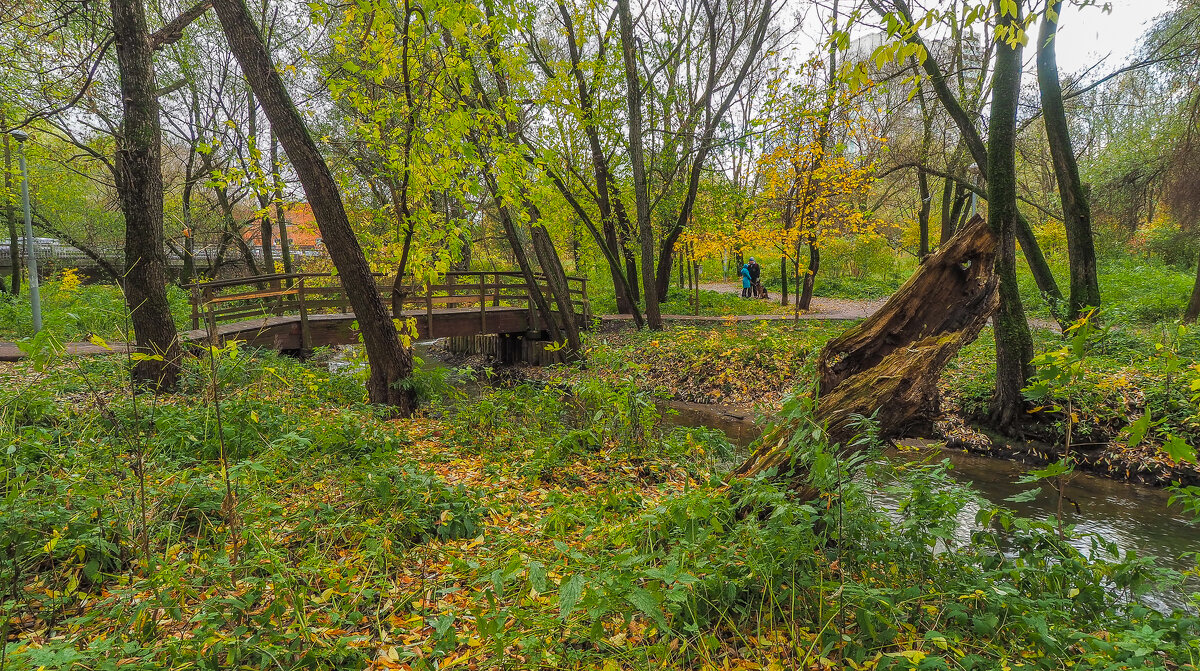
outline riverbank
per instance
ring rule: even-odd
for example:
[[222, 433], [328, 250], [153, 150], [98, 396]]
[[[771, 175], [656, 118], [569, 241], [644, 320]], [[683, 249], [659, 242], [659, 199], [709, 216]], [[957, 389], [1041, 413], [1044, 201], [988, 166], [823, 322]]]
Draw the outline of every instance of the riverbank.
[[[130, 397], [124, 357], [73, 358], [0, 364], [0, 461], [4, 466], [0, 513], [0, 644], [11, 668], [157, 670], [178, 668], [385, 669], [624, 669], [993, 668], [1037, 659], [1054, 668], [1185, 667], [1199, 654], [1200, 621], [1186, 609], [1157, 611], [1142, 605], [1143, 596], [1169, 590], [1185, 605], [1191, 596], [1178, 574], [1140, 557], [1084, 554], [1060, 540], [1053, 523], [996, 508], [949, 479], [937, 463], [879, 460], [857, 463], [851, 480], [822, 491], [820, 504], [795, 500], [769, 480], [725, 481], [737, 452], [720, 431], [665, 422], [643, 364], [627, 360], [632, 379], [587, 377], [565, 384], [490, 383], [488, 371], [425, 367], [414, 383], [424, 405], [420, 416], [398, 420], [365, 403], [360, 367], [344, 360], [301, 362], [269, 352], [226, 348], [211, 361], [188, 358], [178, 394]], [[726, 344], [726, 360], [747, 362], [809, 346], [782, 333], [780, 342]], [[714, 367], [708, 384], [729, 387], [726, 401], [753, 398], [757, 389]], [[778, 388], [794, 374], [790, 356], [755, 363]], [[617, 346], [593, 352], [593, 369], [618, 367], [627, 351]], [[957, 540], [966, 518], [973, 542]], [[890, 495], [894, 513], [871, 497]], [[976, 510], [993, 522], [976, 525]]]
[[[1192, 384], [1200, 375], [1194, 363], [1200, 355], [1200, 339], [1185, 331], [1182, 337], [1130, 328], [1111, 331], [1084, 363], [1078, 380], [1059, 396], [1043, 402], [1040, 412], [1032, 412], [1018, 441], [995, 435], [984, 430], [994, 368], [994, 346], [989, 329], [951, 361], [942, 378], [944, 418], [935, 425], [939, 434], [925, 437], [945, 442], [948, 447], [1040, 465], [1059, 458], [1065, 436], [1065, 411], [1069, 400], [1074, 412], [1072, 453], [1082, 469], [1109, 477], [1164, 486], [1174, 481], [1200, 485], [1200, 467], [1169, 456], [1161, 449], [1166, 432], [1200, 446], [1200, 423]], [[809, 387], [815, 380], [814, 360], [823, 344], [850, 325], [844, 321], [739, 321], [731, 318], [717, 323], [672, 323], [662, 332], [638, 332], [625, 325], [611, 324], [589, 338], [587, 368], [526, 369], [529, 375], [542, 380], [594, 378], [611, 380], [629, 379], [663, 397], [681, 401], [729, 406], [746, 415], [772, 416], [779, 411], [782, 398], [792, 389]], [[1130, 440], [1129, 427], [1149, 410], [1157, 426], [1137, 444]], [[1050, 329], [1034, 329], [1036, 350], [1045, 351], [1061, 346], [1061, 335]]]

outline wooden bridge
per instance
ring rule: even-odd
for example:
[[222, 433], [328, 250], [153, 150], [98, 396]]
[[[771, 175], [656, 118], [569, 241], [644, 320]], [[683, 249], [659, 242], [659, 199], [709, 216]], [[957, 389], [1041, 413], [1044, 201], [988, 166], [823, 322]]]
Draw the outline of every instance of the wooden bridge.
[[[191, 294], [191, 331], [181, 334], [186, 342], [239, 339], [250, 345], [285, 351], [307, 351], [320, 346], [359, 342], [348, 297], [338, 276], [320, 273], [294, 273], [202, 282], [184, 286]], [[547, 327], [530, 296], [530, 288], [520, 272], [448, 272], [439, 284], [425, 285], [409, 283], [398, 293], [393, 290], [394, 275], [376, 274], [376, 287], [385, 305], [391, 305], [394, 319], [415, 324], [417, 339], [497, 334], [542, 340]], [[572, 315], [581, 329], [589, 326], [592, 318], [585, 278], [568, 277]], [[534, 278], [559, 320], [561, 313], [543, 275]]]

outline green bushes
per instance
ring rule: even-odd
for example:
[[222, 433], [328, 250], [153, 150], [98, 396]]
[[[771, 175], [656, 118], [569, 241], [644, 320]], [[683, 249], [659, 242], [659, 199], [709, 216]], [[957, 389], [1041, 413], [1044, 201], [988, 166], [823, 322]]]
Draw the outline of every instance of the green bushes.
[[[11, 668], [87, 669], [248, 668], [312, 669], [411, 668], [808, 668], [1036, 668], [1051, 669], [1184, 668], [1200, 659], [1200, 623], [1192, 613], [1161, 613], [1138, 605], [1138, 594], [1160, 589], [1186, 601], [1178, 576], [1137, 557], [1115, 558], [1102, 538], [1082, 555], [1048, 522], [1021, 518], [950, 481], [946, 464], [891, 462], [866, 440], [862, 456], [847, 457], [811, 431], [793, 434], [792, 449], [821, 493], [812, 500], [798, 500], [788, 482], [729, 478], [729, 467], [743, 458], [718, 431], [669, 425], [650, 387], [693, 358], [718, 358], [735, 380], [753, 370], [812, 376], [802, 359], [829, 334], [815, 326], [738, 331], [638, 334], [593, 356], [589, 379], [550, 369], [547, 383], [483, 385], [470, 399], [456, 395], [423, 418], [395, 421], [325, 385], [342, 383], [319, 368], [252, 351], [217, 359], [228, 462], [215, 458], [215, 407], [201, 369], [189, 369], [189, 392], [140, 399], [136, 415], [123, 396], [126, 380], [117, 361], [77, 361], [35, 379], [52, 406], [44, 413], [8, 411], [0, 431], [0, 600]], [[659, 364], [644, 368], [633, 352], [660, 352]], [[1115, 338], [1103, 356], [1130, 357]], [[967, 359], [983, 366], [989, 342]], [[1181, 357], [1190, 356], [1191, 339], [1176, 344]], [[792, 403], [788, 412], [803, 420], [804, 404]]]
[[[1200, 619], [1183, 612], [1164, 614], [1129, 603], [1125, 596], [1156, 588], [1163, 576], [1137, 557], [1105, 559], [1106, 541], [1094, 539], [1101, 550], [1088, 558], [1059, 537], [1052, 523], [1022, 518], [985, 503], [946, 475], [946, 464], [911, 464], [837, 457], [823, 444], [807, 438], [792, 442], [799, 456], [813, 468], [813, 481], [830, 483], [816, 501], [796, 501], [785, 488], [766, 480], [738, 481], [727, 487], [716, 475], [686, 491], [662, 497], [622, 523], [607, 525], [600, 507], [577, 498], [551, 497], [545, 529], [555, 539], [582, 529], [584, 546], [556, 541], [554, 551], [521, 561], [507, 556], [483, 567], [477, 585], [490, 607], [477, 610], [477, 617], [513, 619], [523, 627], [481, 626], [486, 643], [498, 650], [521, 647], [529, 669], [553, 663], [573, 668], [597, 667], [617, 655], [637, 668], [702, 668], [735, 657], [766, 667], [804, 668], [825, 659], [844, 668], [996, 668], [1021, 662], [1036, 668], [1129, 668], [1153, 663], [1188, 664], [1199, 657]], [[889, 510], [880, 505], [872, 492], [887, 487], [897, 503]], [[562, 631], [544, 640], [525, 636], [530, 631]], [[962, 525], [963, 513], [978, 508], [975, 524]]]
[[440, 479], [417, 471], [415, 466], [392, 466], [377, 471], [365, 465], [351, 473], [347, 496], [362, 516], [380, 519], [396, 543], [416, 543], [432, 537], [447, 539], [472, 537], [478, 533], [480, 521], [487, 511], [461, 486], [450, 486]]
[[[67, 270], [57, 277], [42, 281], [40, 287], [43, 315], [43, 327], [65, 342], [86, 341], [92, 333], [117, 342], [129, 341], [130, 335], [124, 299], [118, 287], [105, 284], [81, 284], [75, 271]], [[13, 340], [33, 335], [32, 316], [25, 286], [19, 297], [0, 292], [0, 339]], [[190, 309], [186, 292], [173, 285], [168, 285], [168, 298], [177, 326], [183, 327], [188, 320]]]

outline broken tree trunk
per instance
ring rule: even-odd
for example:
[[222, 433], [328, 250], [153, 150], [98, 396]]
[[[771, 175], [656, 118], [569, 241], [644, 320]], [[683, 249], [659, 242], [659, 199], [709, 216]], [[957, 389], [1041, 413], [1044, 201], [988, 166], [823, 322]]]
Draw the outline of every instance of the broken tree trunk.
[[[960, 349], [976, 338], [998, 306], [998, 278], [994, 271], [996, 237], [981, 217], [976, 216], [936, 252], [927, 257], [910, 279], [876, 313], [823, 347], [817, 363], [819, 379], [814, 421], [825, 428], [830, 442], [840, 444], [844, 451], [855, 434], [855, 416], [875, 416], [882, 437], [895, 437], [930, 428], [938, 412], [938, 381], [943, 367]], [[789, 448], [795, 428], [784, 424], [764, 437], [759, 448], [734, 473], [738, 475], [751, 475], [774, 469], [786, 473], [792, 456]]]

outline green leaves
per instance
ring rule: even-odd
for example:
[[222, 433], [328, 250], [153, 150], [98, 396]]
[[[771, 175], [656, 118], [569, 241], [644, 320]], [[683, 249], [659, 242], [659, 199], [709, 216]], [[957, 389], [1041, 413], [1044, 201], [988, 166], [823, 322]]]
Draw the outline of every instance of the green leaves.
[[1163, 452], [1175, 462], [1197, 463], [1197, 458], [1196, 449], [1194, 448], [1177, 435], [1170, 434], [1167, 438], [1162, 447]]
[[669, 628], [659, 604], [659, 599], [644, 588], [635, 588], [626, 596], [626, 600], [641, 612], [649, 617], [654, 621], [661, 631], [665, 631]]
[[1127, 427], [1127, 445], [1132, 448], [1141, 444], [1152, 425], [1151, 413], [1148, 408], [1141, 416]]
[[584, 581], [581, 575], [576, 574], [560, 583], [559, 588], [559, 619], [565, 621], [581, 597], [584, 585]]

